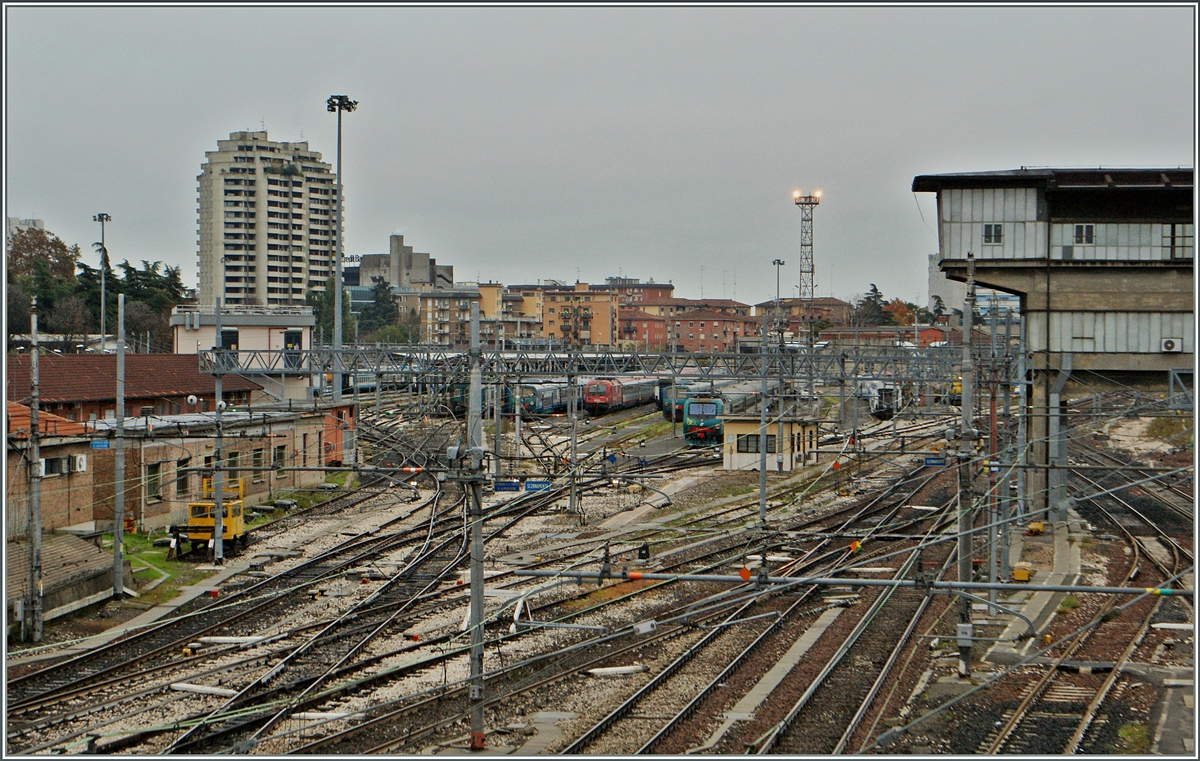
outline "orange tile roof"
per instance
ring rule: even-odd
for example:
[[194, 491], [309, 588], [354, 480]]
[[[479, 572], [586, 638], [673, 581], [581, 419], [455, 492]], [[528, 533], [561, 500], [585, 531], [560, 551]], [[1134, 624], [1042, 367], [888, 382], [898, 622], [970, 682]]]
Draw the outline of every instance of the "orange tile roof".
[[[56, 415], [39, 410], [38, 426], [42, 436], [78, 436], [86, 434], [86, 427], [81, 423]], [[31, 411], [28, 406], [13, 402], [6, 402], [6, 434], [11, 437], [18, 438], [28, 438], [31, 428]]]

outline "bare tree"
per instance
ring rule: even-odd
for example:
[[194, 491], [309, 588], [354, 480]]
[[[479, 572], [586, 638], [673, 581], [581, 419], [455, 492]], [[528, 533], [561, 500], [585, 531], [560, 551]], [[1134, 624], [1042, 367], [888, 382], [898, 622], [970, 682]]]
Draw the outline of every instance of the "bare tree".
[[154, 310], [150, 305], [142, 302], [135, 302], [126, 304], [125, 319], [126, 334], [144, 342], [144, 336], [148, 331], [151, 335], [152, 348], [162, 351], [169, 351], [172, 344], [172, 340], [167, 316]]
[[91, 325], [91, 315], [83, 298], [76, 296], [69, 296], [58, 300], [54, 306], [49, 316], [48, 325], [51, 331], [62, 335], [62, 351], [67, 352], [74, 351], [77, 344], [84, 341]]

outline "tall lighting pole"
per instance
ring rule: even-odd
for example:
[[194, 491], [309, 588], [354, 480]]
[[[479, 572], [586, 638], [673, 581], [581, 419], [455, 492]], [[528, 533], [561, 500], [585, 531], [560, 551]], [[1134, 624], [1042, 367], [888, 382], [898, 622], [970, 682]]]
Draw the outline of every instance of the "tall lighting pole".
[[[821, 191], [816, 191], [810, 195], [803, 195], [800, 190], [796, 190], [793, 195], [795, 204], [801, 209], [800, 270], [799, 296], [801, 304], [801, 322], [807, 324], [807, 346], [809, 355], [813, 352], [814, 342], [813, 330], [815, 319], [813, 302], [815, 295], [815, 272], [813, 250], [813, 209], [820, 203]], [[810, 375], [807, 392], [810, 399], [815, 395], [814, 379]]]
[[342, 402], [342, 359], [341, 355], [342, 343], [342, 281], [343, 277], [342, 260], [342, 230], [343, 226], [342, 209], [342, 112], [353, 112], [358, 104], [345, 95], [332, 95], [327, 100], [327, 111], [337, 113], [337, 140], [336, 217], [335, 259], [336, 275], [335, 279], [334, 324], [333, 346], [334, 350], [334, 377], [333, 400], [336, 404]]
[[105, 274], [107, 255], [105, 240], [105, 223], [112, 220], [108, 213], [99, 213], [93, 216], [93, 221], [100, 221], [102, 232], [100, 246], [100, 314], [101, 354], [105, 352], [106, 344], [105, 328], [106, 324], [106, 278]]

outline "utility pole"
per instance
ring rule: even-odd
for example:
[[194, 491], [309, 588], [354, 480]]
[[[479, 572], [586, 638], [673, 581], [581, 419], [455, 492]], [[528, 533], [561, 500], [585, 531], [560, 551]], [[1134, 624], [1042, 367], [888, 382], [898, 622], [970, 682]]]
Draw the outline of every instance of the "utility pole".
[[108, 259], [105, 240], [105, 223], [112, 220], [108, 213], [99, 213], [93, 216], [93, 221], [100, 222], [102, 230], [100, 259], [100, 311], [101, 355], [106, 351], [106, 265]]
[[493, 409], [494, 427], [494, 456], [495, 462], [494, 473], [498, 476], [501, 472], [502, 423], [502, 404], [504, 385], [502, 376], [495, 385]]
[[1027, 404], [1026, 359], [1026, 324], [1025, 315], [1021, 313], [1018, 325], [1018, 345], [1017, 368], [1018, 396], [1017, 455], [1017, 513], [1019, 517], [1018, 523], [1022, 525], [1027, 511], [1027, 486], [1026, 465], [1028, 464], [1027, 449], [1028, 430], [1027, 426], [1028, 412]]
[[40, 503], [42, 471], [40, 452], [39, 410], [40, 406], [39, 371], [39, 345], [37, 299], [36, 294], [32, 297], [31, 322], [31, 343], [30, 366], [31, 391], [30, 400], [29, 491], [26, 514], [29, 549], [28, 587], [22, 626], [24, 639], [40, 642], [43, 630], [43, 583], [41, 554], [42, 528]]
[[210, 554], [213, 564], [223, 564], [223, 519], [224, 515], [222, 470], [223, 446], [223, 434], [221, 422], [221, 415], [223, 406], [223, 377], [225, 356], [222, 335], [221, 315], [222, 299], [218, 296], [215, 300], [215, 322], [216, 342], [215, 351], [217, 359], [214, 375], [215, 421], [216, 434], [214, 444], [212, 483], [214, 504], [213, 508], [214, 516], [213, 538], [210, 547]]
[[[522, 446], [522, 418], [523, 406], [521, 377], [518, 375], [515, 389], [514, 400], [515, 428], [514, 432], [515, 436], [515, 444], [514, 448], [516, 459], [515, 469], [520, 472], [521, 468]], [[518, 331], [518, 342], [519, 340], [519, 329]]]
[[676, 417], [675, 406], [677, 402], [677, 385], [676, 380], [677, 376], [673, 374], [671, 381], [671, 395], [669, 404], [670, 412], [670, 416], [672, 427], [672, 439], [676, 438]]
[[[974, 455], [974, 442], [977, 436], [973, 426], [974, 368], [971, 351], [972, 320], [975, 303], [974, 262], [973, 255], [968, 252], [968, 268], [967, 291], [963, 313], [963, 349], [960, 447], [958, 453], [958, 469], [959, 489], [957, 554], [959, 582], [972, 581], [972, 536], [969, 532], [973, 522], [972, 462]], [[959, 600], [959, 623], [957, 629], [957, 641], [959, 652], [959, 675], [968, 678], [971, 669], [973, 632], [971, 598], [963, 593]]]
[[[989, 493], [987, 517], [988, 567], [988, 582], [995, 584], [997, 579], [998, 554], [999, 548], [998, 541], [999, 535], [997, 521], [999, 507], [996, 494], [997, 432], [997, 394], [998, 370], [997, 335], [998, 326], [996, 310], [997, 303], [994, 292], [990, 302], [989, 316], [990, 342], [989, 385], [989, 447], [988, 470]], [[993, 588], [988, 591], [989, 615], [996, 615], [997, 591]]]
[[470, 673], [469, 698], [471, 711], [470, 726], [470, 749], [479, 750], [485, 748], [483, 656], [484, 592], [482, 488], [482, 393], [480, 361], [479, 314], [479, 302], [473, 302], [471, 308], [470, 339], [470, 383], [468, 403], [468, 453], [470, 457], [470, 471], [465, 483], [469, 496], [470, 555]]
[[115, 409], [116, 427], [114, 442], [115, 446], [114, 500], [113, 595], [115, 599], [121, 599], [123, 595], [123, 533], [125, 490], [125, 462], [124, 439], [125, 399], [125, 361], [124, 294], [118, 294], [117, 376]]
[[762, 316], [760, 351], [760, 358], [762, 365], [762, 381], [760, 403], [759, 460], [759, 528], [765, 530], [767, 524], [766, 515], [767, 490], [766, 485], [766, 441], [768, 397], [767, 367], [768, 363], [767, 344], [767, 314], [765, 310]]
[[1013, 367], [1011, 360], [1011, 308], [1005, 311], [1004, 357], [1001, 392], [1003, 396], [1003, 415], [1005, 434], [1005, 444], [1001, 461], [1001, 471], [1003, 475], [1000, 509], [1000, 566], [999, 575], [1001, 580], [1009, 581], [1010, 573], [1009, 559], [1011, 502], [1010, 475], [1012, 463], [1011, 449], [1013, 439], [1011, 429], [1011, 414], [1010, 405], [1012, 392], [1011, 375]]
[[568, 514], [575, 514], [579, 512], [576, 473], [577, 451], [577, 400], [575, 371], [573, 358], [572, 368], [568, 375], [568, 382], [570, 398], [569, 418], [571, 431], [570, 444], [569, 474], [570, 484]]

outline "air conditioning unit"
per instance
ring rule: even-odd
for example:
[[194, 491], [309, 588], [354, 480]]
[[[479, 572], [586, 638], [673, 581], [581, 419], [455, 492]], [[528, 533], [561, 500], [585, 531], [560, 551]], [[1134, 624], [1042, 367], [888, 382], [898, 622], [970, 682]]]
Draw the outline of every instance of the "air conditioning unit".
[[87, 466], [87, 455], [73, 455], [69, 457], [70, 472], [86, 472]]
[[1182, 346], [1183, 342], [1181, 338], [1161, 338], [1161, 352], [1166, 353], [1178, 353], [1182, 351]]

